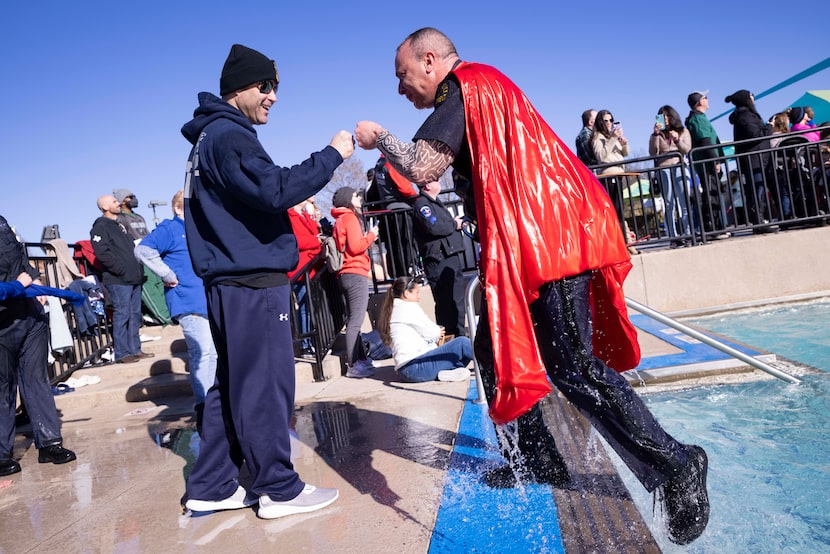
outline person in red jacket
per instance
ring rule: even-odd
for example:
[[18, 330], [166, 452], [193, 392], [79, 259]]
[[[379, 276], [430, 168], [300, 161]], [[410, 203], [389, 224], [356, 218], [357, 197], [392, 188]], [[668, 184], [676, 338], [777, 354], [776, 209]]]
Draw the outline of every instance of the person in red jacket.
[[[321, 252], [320, 228], [319, 224], [312, 214], [308, 214], [307, 207], [310, 206], [313, 212], [314, 207], [308, 199], [292, 207], [288, 212], [290, 222], [298, 245], [299, 255], [299, 261], [295, 269], [287, 273], [288, 277], [292, 278], [310, 261]], [[314, 276], [314, 270], [312, 269], [309, 275]]]
[[[312, 197], [288, 209], [289, 219], [298, 245], [299, 255], [299, 261], [295, 269], [287, 273], [289, 279], [293, 279], [297, 274], [303, 268], [321, 252], [321, 235], [320, 227], [314, 215], [315, 208]], [[307, 288], [304, 278], [293, 284], [296, 319], [296, 323], [301, 334], [309, 333], [310, 325], [307, 307]], [[300, 343], [302, 354], [312, 356], [314, 351], [310, 338], [303, 338]], [[313, 267], [308, 273], [309, 279], [313, 277], [316, 271]]]
[[[666, 432], [619, 371], [635, 368], [641, 358], [635, 329], [628, 319], [621, 283], [632, 266], [613, 205], [594, 175], [557, 136], [519, 88], [495, 67], [462, 61], [451, 40], [435, 28], [423, 28], [409, 35], [398, 47], [394, 64], [399, 92], [418, 109], [434, 108], [411, 142], [402, 141], [373, 121], [359, 121], [354, 135], [362, 149], [380, 149], [403, 175], [418, 184], [438, 179], [450, 166], [471, 182], [475, 211], [481, 245], [482, 306], [474, 348], [494, 423], [505, 423], [518, 418], [518, 447], [534, 478], [563, 487], [570, 479], [537, 404], [554, 386], [590, 420], [648, 491], [657, 491], [666, 514], [669, 538], [680, 545], [694, 541], [704, 531], [710, 515], [706, 488], [707, 456], [700, 446], [682, 444]], [[508, 469], [493, 474], [494, 483], [515, 484]]]
[[338, 274], [338, 279], [346, 298], [348, 316], [346, 328], [346, 376], [356, 378], [368, 377], [373, 374], [373, 365], [365, 352], [360, 332], [368, 307], [371, 260], [368, 251], [378, 234], [376, 225], [364, 233], [362, 224], [358, 215], [362, 205], [362, 197], [353, 187], [341, 187], [333, 195], [331, 215], [335, 218], [333, 234], [339, 248], [343, 253], [343, 265]]

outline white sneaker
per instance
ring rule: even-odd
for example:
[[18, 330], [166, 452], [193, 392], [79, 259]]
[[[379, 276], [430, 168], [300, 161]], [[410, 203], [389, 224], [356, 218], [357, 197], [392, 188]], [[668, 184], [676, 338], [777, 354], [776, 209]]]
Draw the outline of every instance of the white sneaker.
[[339, 490], [328, 488], [319, 488], [306, 483], [303, 491], [296, 497], [289, 501], [274, 501], [267, 495], [262, 495], [259, 499], [258, 517], [264, 519], [273, 519], [290, 515], [315, 511], [326, 507], [334, 502], [339, 496]]
[[438, 381], [449, 382], [457, 382], [464, 381], [470, 378], [470, 371], [466, 367], [456, 368], [457, 369], [439, 371], [437, 377]]
[[211, 501], [192, 499], [188, 499], [185, 505], [186, 508], [194, 512], [207, 512], [225, 510], [241, 509], [256, 504], [258, 500], [256, 496], [250, 494], [240, 485], [233, 495], [223, 500], [215, 501]]
[[161, 340], [161, 336], [153, 336], [144, 334], [140, 334], [139, 339], [140, 337], [140, 342], [150, 342], [154, 341]]

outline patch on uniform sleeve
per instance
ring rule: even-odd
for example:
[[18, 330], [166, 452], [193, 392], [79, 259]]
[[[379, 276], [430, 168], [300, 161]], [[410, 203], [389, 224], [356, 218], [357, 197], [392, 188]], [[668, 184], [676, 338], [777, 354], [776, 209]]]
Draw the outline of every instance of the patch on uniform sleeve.
[[430, 206], [424, 204], [419, 210], [420, 214], [431, 224], [434, 224], [436, 220], [432, 213]]
[[449, 93], [449, 87], [446, 81], [441, 83], [437, 96], [434, 103], [435, 107], [441, 104], [446, 100]]

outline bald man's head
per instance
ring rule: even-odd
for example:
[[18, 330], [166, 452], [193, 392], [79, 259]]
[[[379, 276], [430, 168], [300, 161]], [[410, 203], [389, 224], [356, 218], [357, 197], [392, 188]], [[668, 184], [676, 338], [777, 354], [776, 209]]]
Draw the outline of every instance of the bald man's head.
[[111, 195], [103, 195], [97, 199], [97, 206], [104, 216], [110, 219], [115, 219], [120, 212], [121, 214], [121, 206], [117, 199]]

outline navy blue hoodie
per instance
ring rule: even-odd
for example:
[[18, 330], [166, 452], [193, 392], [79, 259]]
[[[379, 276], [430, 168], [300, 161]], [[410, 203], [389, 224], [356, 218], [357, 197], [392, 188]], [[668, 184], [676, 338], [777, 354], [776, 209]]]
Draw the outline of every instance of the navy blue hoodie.
[[188, 163], [185, 187], [185, 217], [187, 242], [195, 272], [207, 286], [229, 279], [240, 281], [276, 273], [286, 273], [295, 268], [299, 258], [297, 245], [287, 213], [289, 208], [315, 194], [325, 186], [343, 160], [336, 148], [328, 146], [300, 164], [287, 168], [276, 166], [263, 148], [251, 123], [239, 110], [210, 93], [202, 92], [193, 119], [182, 127], [182, 133], [193, 146]]

